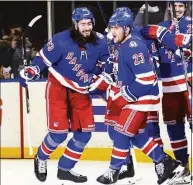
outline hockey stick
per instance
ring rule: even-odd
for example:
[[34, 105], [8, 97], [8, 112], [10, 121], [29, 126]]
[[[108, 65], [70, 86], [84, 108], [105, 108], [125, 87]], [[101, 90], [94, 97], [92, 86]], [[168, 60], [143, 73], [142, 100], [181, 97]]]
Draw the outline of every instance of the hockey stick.
[[145, 16], [145, 25], [147, 25], [149, 21], [148, 18], [148, 1], [145, 1], [145, 12], [144, 10]]
[[[26, 117], [27, 125], [28, 141], [29, 155], [33, 155], [33, 149], [31, 144], [31, 140], [30, 125], [30, 107], [29, 94], [28, 83], [26, 80], [27, 85], [25, 89], [26, 105], [26, 114], [27, 112]], [[25, 43], [26, 45], [25, 39], [26, 41], [26, 34], [29, 29], [33, 27], [32, 26], [43, 16], [41, 15], [37, 15], [39, 16], [34, 17], [30, 22], [27, 27], [24, 31], [24, 34], [22, 38], [23, 55], [23, 63], [24, 67], [29, 65], [28, 64], [26, 53], [26, 47]]]
[[[188, 71], [187, 73], [188, 64], [185, 63], [184, 53], [181, 47], [179, 47], [180, 53], [181, 58], [184, 71], [184, 73], [186, 84], [187, 89], [188, 93], [188, 98], [190, 103], [190, 107], [192, 110], [192, 95], [191, 90], [192, 86], [188, 79]], [[175, 9], [175, 5], [173, 1], [172, 6], [173, 18], [176, 30], [176, 33], [180, 33], [179, 27], [179, 23], [177, 19]], [[192, 131], [193, 134], [193, 129], [191, 129]], [[193, 125], [191, 126], [192, 128], [193, 126]]]
[[[101, 14], [106, 27], [107, 28], [108, 28], [107, 17], [104, 11], [102, 4], [98, 1], [97, 0], [97, 4], [99, 8]], [[107, 43], [110, 55], [111, 54], [113, 54], [113, 49], [111, 45], [111, 40], [108, 36], [108, 33], [107, 35]]]

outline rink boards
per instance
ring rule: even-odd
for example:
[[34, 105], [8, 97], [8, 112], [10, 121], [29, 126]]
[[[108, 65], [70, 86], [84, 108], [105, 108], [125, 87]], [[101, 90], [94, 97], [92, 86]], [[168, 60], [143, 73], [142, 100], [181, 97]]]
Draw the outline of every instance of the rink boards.
[[[3, 117], [1, 129], [1, 158], [29, 158], [33, 157], [28, 155], [28, 136], [26, 120], [25, 92], [25, 90], [19, 87], [19, 83], [15, 81], [13, 82], [1, 82], [1, 92], [0, 96], [3, 101]], [[94, 112], [94, 118], [96, 125], [96, 131], [92, 135], [92, 137], [81, 159], [90, 160], [109, 160], [112, 148], [112, 143], [108, 136], [106, 132], [107, 129], [103, 122], [104, 120], [104, 114], [106, 103], [105, 101], [97, 97], [92, 97], [93, 108]], [[30, 100], [30, 127], [31, 141], [33, 148], [35, 154], [38, 147], [42, 141], [47, 132], [46, 123], [45, 94], [45, 88], [46, 82], [42, 81], [40, 82], [32, 82], [29, 84]], [[171, 150], [165, 126], [162, 120], [162, 116], [160, 116], [161, 135], [164, 143], [164, 147], [167, 152], [171, 154]], [[57, 158], [63, 153], [66, 143], [72, 135], [70, 133], [69, 136], [64, 144], [59, 147], [52, 155], [51, 158]], [[151, 161], [148, 157], [144, 156], [140, 151], [136, 149], [137, 159], [142, 162], [147, 162]], [[191, 134], [188, 128], [188, 124], [186, 124], [187, 136], [188, 136], [189, 146], [191, 145]]]

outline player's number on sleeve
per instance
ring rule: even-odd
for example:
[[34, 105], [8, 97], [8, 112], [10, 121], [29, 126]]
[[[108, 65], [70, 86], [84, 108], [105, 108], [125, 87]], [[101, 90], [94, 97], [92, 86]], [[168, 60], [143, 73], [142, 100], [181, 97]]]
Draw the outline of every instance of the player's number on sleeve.
[[144, 61], [144, 57], [143, 53], [138, 53], [140, 54], [134, 54], [132, 58], [134, 59], [134, 64], [136, 65], [140, 65], [138, 64], [144, 63], [145, 59]]

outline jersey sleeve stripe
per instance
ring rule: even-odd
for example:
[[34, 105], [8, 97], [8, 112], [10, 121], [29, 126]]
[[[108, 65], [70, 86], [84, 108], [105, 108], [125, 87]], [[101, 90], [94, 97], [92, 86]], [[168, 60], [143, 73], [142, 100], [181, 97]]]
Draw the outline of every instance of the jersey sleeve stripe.
[[43, 60], [46, 65], [50, 67], [51, 65], [52, 67], [52, 64], [45, 56], [43, 52], [43, 49], [41, 49], [39, 53], [40, 56]]
[[152, 71], [150, 71], [150, 72], [138, 74], [136, 74], [136, 77], [140, 79], [143, 78], [148, 78], [152, 76], [155, 76], [155, 73]]

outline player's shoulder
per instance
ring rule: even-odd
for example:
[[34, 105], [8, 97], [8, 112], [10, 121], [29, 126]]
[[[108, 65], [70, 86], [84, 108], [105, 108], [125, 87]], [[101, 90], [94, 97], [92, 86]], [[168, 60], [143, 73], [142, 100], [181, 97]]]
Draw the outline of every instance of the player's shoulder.
[[97, 44], [100, 46], [106, 46], [107, 44], [107, 38], [102, 34], [98, 32], [95, 32], [95, 35], [97, 40]]
[[102, 40], [105, 38], [104, 35], [98, 32], [95, 32], [95, 34], [97, 38], [97, 39]]
[[188, 28], [191, 24], [192, 26], [192, 18], [188, 16], [184, 16], [180, 21], [180, 25], [184, 26], [188, 26]]
[[133, 49], [141, 47], [146, 46], [146, 45], [143, 38], [137, 35], [134, 35], [130, 38], [129, 38], [127, 42], [129, 43], [127, 44], [130, 49]]
[[183, 19], [184, 22], [192, 23], [192, 17], [188, 16], [184, 16]]
[[60, 47], [65, 47], [72, 43], [72, 40], [70, 36], [70, 30], [67, 30], [60, 32], [54, 35], [50, 41], [54, 43], [56, 45]]
[[65, 30], [54, 35], [53, 38], [61, 40], [65, 40], [70, 38], [70, 30], [68, 29], [69, 30]]

